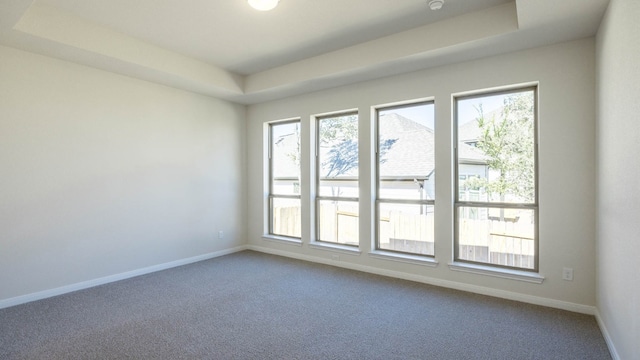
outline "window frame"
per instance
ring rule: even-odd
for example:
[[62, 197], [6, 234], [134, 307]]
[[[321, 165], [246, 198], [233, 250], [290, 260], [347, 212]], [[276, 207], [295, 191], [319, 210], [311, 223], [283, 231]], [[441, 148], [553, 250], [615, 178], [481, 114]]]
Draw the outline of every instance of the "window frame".
[[[320, 140], [320, 122], [325, 119], [350, 116], [356, 116], [358, 123], [358, 134], [357, 138], [359, 143], [360, 137], [359, 124], [360, 118], [358, 109], [349, 110], [319, 115], [314, 116], [315, 130], [315, 198], [314, 202], [315, 206], [315, 243], [324, 244], [341, 247], [343, 246], [349, 249], [359, 249], [359, 234], [358, 237], [358, 244], [349, 244], [324, 240], [320, 236], [321, 225], [320, 220], [321, 215], [320, 206], [322, 201], [352, 202], [360, 206], [359, 197], [329, 196], [320, 195], [321, 177]], [[360, 188], [360, 175], [356, 176], [357, 187]], [[360, 213], [357, 216], [359, 226]]]
[[[275, 199], [297, 199], [300, 203], [302, 213], [301, 192], [297, 195], [280, 194], [274, 193], [274, 180], [276, 180], [273, 173], [274, 171], [274, 163], [273, 148], [274, 144], [273, 133], [273, 127], [278, 126], [298, 123], [298, 130], [301, 126], [301, 119], [299, 118], [285, 120], [275, 121], [268, 123], [268, 193], [267, 197], [268, 205], [267, 216], [268, 222], [267, 231], [267, 235], [287, 239], [298, 241], [301, 241], [301, 236], [299, 237], [274, 233], [273, 224], [274, 226], [274, 215], [273, 208]], [[300, 179], [299, 187], [303, 186]], [[302, 142], [301, 133], [300, 135], [299, 141]], [[301, 167], [297, 170], [301, 173]]]
[[[453, 96], [453, 118], [452, 125], [454, 154], [453, 159], [453, 188], [454, 192], [453, 215], [454, 222], [453, 261], [459, 263], [463, 263], [502, 269], [539, 273], [539, 148], [539, 103], [538, 84], [495, 90], [485, 90], [464, 95]], [[460, 200], [460, 183], [458, 148], [459, 144], [458, 135], [458, 127], [459, 101], [463, 100], [493, 96], [529, 92], [533, 93], [533, 107], [534, 159], [534, 199], [532, 203], [464, 201]], [[533, 268], [528, 268], [468, 260], [460, 258], [459, 231], [460, 233], [459, 210], [462, 207], [509, 209], [524, 209], [533, 211], [534, 227], [534, 253]]]
[[[417, 256], [435, 259], [435, 232], [434, 235], [434, 254], [422, 254], [411, 252], [380, 248], [380, 231], [381, 204], [387, 203], [391, 204], [414, 205], [433, 207], [435, 217], [435, 199], [425, 199], [419, 200], [384, 198], [380, 198], [380, 184], [382, 180], [380, 174], [380, 153], [379, 149], [380, 141], [379, 135], [380, 119], [380, 111], [406, 108], [424, 105], [433, 105], [435, 110], [435, 100], [421, 100], [412, 102], [404, 102], [400, 104], [384, 106], [379, 106], [374, 108], [375, 113], [374, 128], [374, 140], [375, 182], [374, 186], [375, 190], [375, 208], [374, 221], [375, 225], [374, 246], [374, 251], [403, 255]], [[435, 125], [434, 128], [434, 154], [436, 153], [435, 138]], [[434, 171], [432, 173], [435, 177], [436, 159], [434, 155]], [[395, 180], [407, 180], [400, 176]]]

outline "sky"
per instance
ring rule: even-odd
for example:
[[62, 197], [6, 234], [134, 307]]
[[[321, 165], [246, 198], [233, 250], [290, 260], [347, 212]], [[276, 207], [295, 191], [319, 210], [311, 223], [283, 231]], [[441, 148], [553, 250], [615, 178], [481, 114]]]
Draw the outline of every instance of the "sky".
[[[492, 96], [464, 99], [459, 101], [459, 126], [476, 118], [478, 114], [476, 108], [481, 103], [485, 113], [490, 112], [502, 106], [505, 95], [496, 95]], [[415, 106], [410, 106], [385, 110], [381, 109], [380, 113], [383, 114], [386, 112], [391, 113], [395, 113], [428, 127], [434, 130], [434, 110], [436, 110], [434, 104], [422, 104]]]
[[504, 103], [504, 98], [513, 94], [502, 94], [491, 96], [463, 99], [458, 101], [458, 111], [459, 113], [458, 126], [464, 125], [466, 123], [477, 118], [478, 114], [477, 109], [481, 103], [485, 114], [500, 108]]
[[398, 108], [393, 108], [388, 110], [380, 109], [379, 113], [382, 115], [388, 113], [396, 113], [402, 116], [425, 126], [431, 129], [434, 129], [434, 108], [435, 108], [433, 104], [421, 104], [416, 106], [410, 106]]

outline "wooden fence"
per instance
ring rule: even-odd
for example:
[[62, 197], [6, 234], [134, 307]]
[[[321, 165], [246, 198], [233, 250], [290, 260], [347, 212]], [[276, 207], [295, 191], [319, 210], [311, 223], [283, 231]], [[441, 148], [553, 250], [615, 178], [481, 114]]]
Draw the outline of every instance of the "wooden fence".
[[[510, 266], [533, 268], [535, 250], [532, 234], [532, 225], [527, 223], [527, 219], [505, 221], [493, 220], [460, 219], [459, 255], [461, 259]], [[434, 217], [397, 211], [391, 211], [382, 218], [379, 225], [380, 238], [379, 246], [383, 249], [429, 255], [434, 255]], [[320, 240], [351, 245], [359, 245], [359, 221], [357, 204], [341, 204], [322, 204], [319, 212]], [[275, 207], [273, 230], [275, 234], [300, 237], [301, 211], [300, 207], [291, 206]]]

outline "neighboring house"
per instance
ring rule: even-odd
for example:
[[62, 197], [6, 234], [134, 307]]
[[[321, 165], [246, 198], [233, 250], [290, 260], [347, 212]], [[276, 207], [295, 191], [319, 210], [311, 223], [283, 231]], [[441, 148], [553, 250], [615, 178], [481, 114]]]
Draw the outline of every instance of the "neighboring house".
[[378, 166], [382, 181], [394, 182], [392, 187], [402, 190], [412, 189], [417, 191], [422, 187], [426, 199], [435, 199], [435, 178], [434, 133], [432, 129], [395, 113], [388, 113], [380, 116], [379, 124], [379, 132], [385, 136], [382, 141], [388, 140], [395, 141], [387, 151], [381, 153], [381, 162]]
[[[435, 199], [435, 177], [434, 130], [397, 113], [387, 113], [380, 116], [378, 132], [383, 135], [380, 141], [390, 143], [381, 152], [381, 160], [377, 167], [384, 188], [388, 197], [402, 199], [409, 192], [420, 191], [420, 196], [425, 199]], [[499, 215], [497, 209], [475, 208], [463, 208], [459, 218], [464, 223], [461, 230], [460, 255], [463, 259], [506, 265], [533, 265], [534, 253], [531, 239], [520, 235], [520, 229], [533, 221], [528, 213], [510, 209]], [[481, 133], [477, 119], [471, 119], [458, 128], [458, 175], [460, 187], [460, 200], [482, 200], [482, 191], [465, 186], [465, 181], [473, 177], [491, 178], [496, 171], [488, 168], [488, 158], [477, 146]], [[319, 151], [324, 163], [318, 166], [323, 187], [329, 188], [332, 194], [350, 197], [359, 197], [358, 181], [357, 146], [350, 145], [341, 148], [339, 139], [334, 146], [344, 152], [339, 154], [340, 161], [353, 161], [340, 166], [346, 171], [327, 176], [331, 167], [330, 146], [320, 146]], [[299, 132], [293, 131], [279, 135], [275, 140], [272, 151], [273, 163], [278, 164], [274, 171], [274, 186], [288, 192], [299, 194]], [[387, 248], [403, 251], [408, 247], [433, 253], [433, 239], [420, 239], [419, 234], [403, 227], [404, 222], [390, 221], [381, 226], [381, 244]], [[345, 216], [351, 211], [343, 205], [340, 211], [336, 208], [327, 208], [319, 211], [328, 234], [336, 233], [339, 225], [341, 229], [358, 228], [357, 215]], [[497, 109], [486, 116], [500, 116], [502, 109]], [[413, 216], [405, 212], [394, 216]], [[431, 226], [428, 219], [424, 218], [425, 226]], [[344, 215], [338, 223], [338, 216], [333, 214]], [[513, 248], [507, 252], [506, 246]]]
[[[428, 127], [404, 117], [396, 113], [391, 113], [380, 117], [380, 132], [387, 135], [391, 139], [398, 139], [382, 157], [382, 162], [379, 166], [382, 182], [387, 178], [385, 174], [394, 174], [393, 179], [397, 180], [397, 187], [407, 189], [411, 188], [416, 189], [416, 181], [423, 185], [426, 193], [426, 199], [435, 199], [435, 180], [434, 131]], [[461, 166], [460, 176], [486, 176], [488, 171], [486, 157], [481, 151], [473, 146], [460, 142], [459, 147]], [[475, 129], [475, 133], [479, 134], [476, 121]]]
[[458, 173], [460, 184], [471, 177], [488, 178], [489, 174], [487, 163], [488, 158], [477, 146], [478, 140], [481, 134], [477, 119], [472, 119], [457, 129], [458, 147], [458, 154], [459, 162]]
[[[418, 191], [422, 185], [425, 199], [435, 199], [435, 178], [434, 133], [433, 129], [395, 113], [390, 113], [380, 116], [380, 133], [387, 135], [382, 140], [394, 140], [393, 144], [382, 154], [381, 162], [378, 166], [382, 181], [393, 181], [393, 187], [405, 191], [409, 189]], [[462, 180], [472, 176], [484, 177], [488, 176], [487, 158], [480, 150], [475, 147], [479, 133], [477, 121], [471, 121], [461, 128], [459, 135], [460, 141], [458, 149], [460, 162], [459, 175]], [[279, 165], [275, 174], [276, 186], [297, 186], [299, 162], [293, 159], [299, 159], [297, 133], [287, 133], [274, 140], [274, 162]], [[354, 164], [346, 173], [340, 174], [332, 180], [327, 180], [324, 184], [341, 188], [342, 192], [353, 193], [358, 197], [357, 190], [358, 167]], [[326, 178], [328, 171], [328, 165], [326, 164], [319, 169], [322, 178]], [[323, 158], [327, 158], [327, 149], [321, 147], [320, 151], [325, 153]]]

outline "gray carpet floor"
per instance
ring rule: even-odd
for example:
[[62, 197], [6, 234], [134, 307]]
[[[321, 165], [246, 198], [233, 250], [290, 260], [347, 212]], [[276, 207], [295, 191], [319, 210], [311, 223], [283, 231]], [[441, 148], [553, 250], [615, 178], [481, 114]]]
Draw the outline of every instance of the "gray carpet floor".
[[253, 252], [247, 251], [0, 310], [0, 359], [564, 359], [610, 359], [606, 344], [593, 316], [574, 313], [411, 282]]

